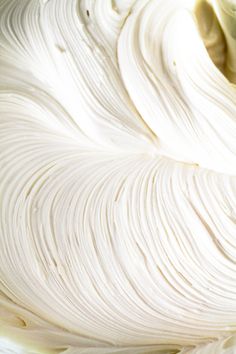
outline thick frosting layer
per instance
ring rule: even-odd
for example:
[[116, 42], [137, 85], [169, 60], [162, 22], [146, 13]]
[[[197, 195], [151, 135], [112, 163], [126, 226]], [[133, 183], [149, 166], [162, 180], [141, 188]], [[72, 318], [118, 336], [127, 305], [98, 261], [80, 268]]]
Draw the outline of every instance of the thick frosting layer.
[[[231, 28], [223, 15], [219, 3], [187, 0], [20, 0], [0, 0], [0, 251], [0, 335], [21, 344], [31, 353], [70, 354], [139, 354], [143, 353], [230, 354], [235, 350], [236, 314], [236, 244], [235, 232], [236, 210], [236, 92], [230, 63], [234, 52]], [[16, 347], [11, 348], [3, 341], [3, 353], [15, 353]], [[228, 0], [224, 3], [227, 8], [233, 4]]]

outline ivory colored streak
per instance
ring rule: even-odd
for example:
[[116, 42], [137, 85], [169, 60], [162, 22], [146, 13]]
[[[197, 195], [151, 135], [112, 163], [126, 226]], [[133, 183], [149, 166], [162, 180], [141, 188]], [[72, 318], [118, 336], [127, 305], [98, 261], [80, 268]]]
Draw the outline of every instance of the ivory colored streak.
[[236, 44], [233, 29], [235, 12], [226, 10], [236, 2], [230, 0], [209, 2], [186, 0], [0, 0], [0, 322], [0, 336], [16, 342], [11, 350], [3, 339], [1, 353], [94, 354], [142, 354], [146, 353], [217, 354], [232, 354], [236, 347], [236, 164], [236, 107], [235, 72]]

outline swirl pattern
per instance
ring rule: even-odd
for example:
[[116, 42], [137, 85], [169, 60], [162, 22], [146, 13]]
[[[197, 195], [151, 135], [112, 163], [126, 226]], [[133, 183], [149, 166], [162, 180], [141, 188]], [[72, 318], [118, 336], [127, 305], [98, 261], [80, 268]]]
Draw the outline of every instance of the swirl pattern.
[[[199, 31], [198, 24], [201, 9], [195, 10], [195, 2], [191, 0], [0, 0], [0, 214], [0, 335], [23, 345], [29, 353], [68, 354], [142, 354], [146, 353], [229, 354], [236, 348], [236, 245], [235, 231], [236, 211], [236, 88], [223, 73], [226, 43], [216, 16], [214, 23], [218, 36]], [[3, 344], [3, 353], [16, 353], [8, 348]], [[212, 6], [217, 10], [217, 0]]]

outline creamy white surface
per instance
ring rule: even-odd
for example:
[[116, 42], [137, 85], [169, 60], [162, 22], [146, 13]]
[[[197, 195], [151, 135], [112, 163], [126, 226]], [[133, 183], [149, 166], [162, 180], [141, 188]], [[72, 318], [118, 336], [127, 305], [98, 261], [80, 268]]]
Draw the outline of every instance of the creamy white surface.
[[216, 38], [208, 30], [200, 34], [192, 0], [47, 0], [0, 0], [0, 251], [0, 334], [24, 345], [35, 353], [98, 354], [180, 353], [185, 354], [234, 353], [236, 325], [236, 237], [235, 232], [236, 210], [236, 90], [220, 70], [227, 58], [223, 58], [225, 45], [216, 22]]

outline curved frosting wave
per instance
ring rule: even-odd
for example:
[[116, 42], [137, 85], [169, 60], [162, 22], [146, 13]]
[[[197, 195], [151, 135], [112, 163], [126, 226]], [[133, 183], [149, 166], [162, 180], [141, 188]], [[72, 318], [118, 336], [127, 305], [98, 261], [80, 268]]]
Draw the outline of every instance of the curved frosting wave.
[[[0, 5], [0, 250], [0, 335], [23, 345], [29, 353], [72, 354], [140, 354], [144, 353], [231, 354], [236, 347], [236, 243], [235, 232], [236, 210], [236, 95], [232, 63], [233, 49], [227, 54], [234, 37], [217, 1], [210, 2], [186, 0], [1, 0]], [[3, 353], [16, 353], [3, 342]], [[206, 19], [206, 7], [212, 15]]]

